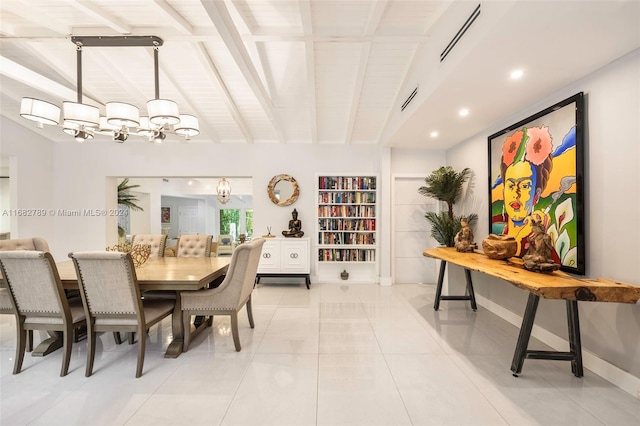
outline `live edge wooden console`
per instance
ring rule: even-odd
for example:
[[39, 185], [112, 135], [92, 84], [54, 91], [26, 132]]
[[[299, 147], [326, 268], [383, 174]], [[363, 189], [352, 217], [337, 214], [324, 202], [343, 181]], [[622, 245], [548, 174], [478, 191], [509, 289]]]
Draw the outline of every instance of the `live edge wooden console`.
[[[602, 278], [596, 280], [575, 278], [557, 270], [550, 274], [545, 274], [528, 271], [523, 267], [521, 259], [515, 258], [504, 260], [491, 259], [479, 251], [472, 253], [460, 253], [454, 248], [434, 248], [423, 251], [424, 256], [441, 260], [434, 309], [438, 311], [441, 300], [469, 300], [474, 311], [476, 310], [475, 296], [470, 271], [477, 271], [501, 279], [530, 292], [514, 354], [511, 370], [515, 376], [521, 373], [525, 358], [537, 359], [566, 360], [570, 361], [573, 374], [577, 377], [583, 377], [583, 372], [578, 307], [577, 301], [627, 303], [636, 303], [640, 298], [640, 287]], [[547, 299], [562, 299], [566, 301], [569, 342], [570, 350], [567, 352], [527, 350], [540, 296]], [[468, 295], [462, 296], [442, 296], [442, 285], [447, 262], [464, 267]]]

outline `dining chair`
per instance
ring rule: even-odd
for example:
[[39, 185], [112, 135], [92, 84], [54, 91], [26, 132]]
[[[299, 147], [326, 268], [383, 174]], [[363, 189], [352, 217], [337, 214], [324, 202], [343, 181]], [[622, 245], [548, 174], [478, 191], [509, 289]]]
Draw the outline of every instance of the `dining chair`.
[[183, 343], [183, 351], [187, 352], [190, 341], [191, 316], [202, 316], [229, 315], [231, 319], [232, 334], [236, 351], [241, 351], [238, 326], [238, 312], [246, 305], [250, 327], [254, 329], [254, 323], [252, 311], [251, 296], [256, 277], [259, 260], [265, 239], [257, 238], [248, 243], [240, 245], [234, 250], [226, 276], [220, 285], [216, 288], [198, 291], [187, 291], [181, 292], [181, 306], [185, 335]]
[[[42, 238], [36, 237], [30, 238], [12, 239], [0, 240], [0, 251], [23, 250], [37, 251], [50, 252], [47, 241]], [[0, 288], [0, 314], [14, 314], [8, 289]], [[31, 352], [33, 345], [33, 331], [28, 329], [27, 334], [28, 338], [26, 346], [26, 351]], [[77, 342], [78, 340], [75, 336], [73, 341]]]
[[146, 330], [172, 314], [176, 300], [164, 299], [142, 300], [135, 270], [130, 254], [117, 252], [75, 252], [68, 255], [74, 262], [81, 289], [81, 295], [87, 319], [88, 349], [85, 375], [88, 377], [92, 375], [95, 356], [97, 333], [107, 331], [137, 332], [138, 337], [138, 354], [136, 378], [142, 376], [146, 343]]
[[132, 246], [139, 245], [151, 245], [151, 251], [149, 257], [164, 257], [164, 254], [166, 246], [167, 235], [161, 234], [162, 235], [152, 234], [137, 234], [132, 236], [131, 244]]
[[176, 257], [210, 257], [211, 251], [212, 235], [181, 235], [178, 240], [177, 246]]
[[63, 343], [63, 358], [60, 376], [65, 376], [68, 372], [73, 341], [73, 330], [86, 325], [85, 313], [81, 301], [77, 298], [68, 300], [64, 292], [55, 263], [50, 253], [41, 251], [4, 251], [0, 252], [0, 265], [4, 277], [9, 289], [9, 294], [12, 310], [16, 318], [17, 330], [17, 340], [13, 374], [18, 374], [22, 367], [27, 340], [27, 330], [40, 330], [61, 331]]

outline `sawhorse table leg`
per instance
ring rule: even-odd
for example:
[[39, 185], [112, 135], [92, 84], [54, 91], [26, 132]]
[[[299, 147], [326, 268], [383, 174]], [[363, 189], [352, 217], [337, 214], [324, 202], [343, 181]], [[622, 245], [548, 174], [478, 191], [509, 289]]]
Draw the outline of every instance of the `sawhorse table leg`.
[[464, 269], [465, 274], [466, 284], [468, 295], [460, 296], [452, 296], [442, 295], [442, 288], [446, 266], [447, 261], [441, 260], [437, 286], [434, 304], [434, 310], [438, 311], [441, 300], [469, 300], [473, 311], [477, 311], [477, 306], [475, 298], [475, 295], [470, 273], [469, 269]]
[[513, 358], [511, 370], [516, 378], [521, 372], [526, 358], [534, 359], [565, 360], [571, 361], [571, 366], [573, 374], [577, 377], [583, 377], [583, 371], [578, 308], [577, 301], [566, 300], [568, 331], [570, 350], [569, 352], [550, 351], [540, 351], [528, 350], [528, 346], [535, 317], [540, 297], [530, 292], [527, 304]]

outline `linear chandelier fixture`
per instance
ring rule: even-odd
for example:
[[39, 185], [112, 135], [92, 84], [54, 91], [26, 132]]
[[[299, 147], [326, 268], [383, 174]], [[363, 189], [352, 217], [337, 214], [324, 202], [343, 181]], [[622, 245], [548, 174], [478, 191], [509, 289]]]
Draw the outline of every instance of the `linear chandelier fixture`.
[[[200, 133], [198, 118], [194, 115], [180, 114], [177, 103], [171, 100], [159, 98], [159, 78], [158, 51], [164, 40], [156, 36], [72, 36], [71, 41], [76, 45], [77, 67], [77, 102], [64, 101], [62, 109], [63, 117], [62, 128], [64, 132], [73, 136], [79, 143], [93, 138], [95, 133], [112, 135], [114, 141], [122, 143], [131, 135], [146, 137], [149, 141], [160, 143], [165, 139], [167, 133], [174, 133], [184, 137], [186, 141]], [[101, 117], [99, 108], [83, 103], [82, 82], [82, 47], [145, 47], [152, 46], [154, 54], [154, 66], [155, 98], [147, 102], [147, 116], [140, 116], [139, 107], [123, 102], [107, 102], [105, 106], [106, 114]], [[61, 109], [57, 105], [36, 98], [24, 97], [21, 101], [20, 115], [24, 118], [37, 122], [40, 129], [45, 125], [59, 125]]]

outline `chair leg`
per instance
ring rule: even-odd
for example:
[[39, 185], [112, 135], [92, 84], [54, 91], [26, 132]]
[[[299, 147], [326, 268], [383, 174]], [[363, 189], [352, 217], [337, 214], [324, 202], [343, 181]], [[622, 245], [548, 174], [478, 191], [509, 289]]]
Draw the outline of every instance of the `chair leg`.
[[15, 318], [18, 320], [16, 325], [17, 333], [16, 352], [15, 357], [13, 374], [17, 374], [20, 373], [23, 362], [24, 356], [27, 337], [27, 333], [24, 328], [24, 320], [20, 318]]
[[29, 330], [28, 329], [27, 334], [26, 351], [28, 352], [32, 352], [33, 350], [33, 330]]
[[143, 327], [139, 327], [138, 333], [139, 337], [138, 342], [138, 356], [136, 374], [136, 378], [141, 377], [143, 369], [145, 352], [146, 342], [146, 334]]
[[[191, 333], [191, 316], [190, 311], [182, 311], [183, 319], [183, 334], [184, 332], [183, 340], [183, 352], [187, 352], [190, 341]], [[175, 308], [178, 309], [178, 307]]]
[[235, 348], [237, 352], [241, 351], [241, 346], [239, 336], [237, 311], [234, 311], [230, 313], [231, 319], [231, 324], [232, 332]]
[[67, 375], [70, 362], [70, 360], [74, 335], [72, 325], [67, 325], [67, 326], [63, 333], [63, 358], [60, 376], [63, 377]]
[[87, 358], [86, 365], [85, 376], [88, 377], [92, 375], [93, 368], [95, 356], [96, 342], [97, 337], [95, 331], [91, 328], [88, 327], [87, 332]]
[[254, 322], [252, 310], [252, 301], [251, 294], [248, 299], [246, 304], [246, 308], [248, 316], [248, 321], [249, 319], [250, 327], [253, 329], [255, 327]]

